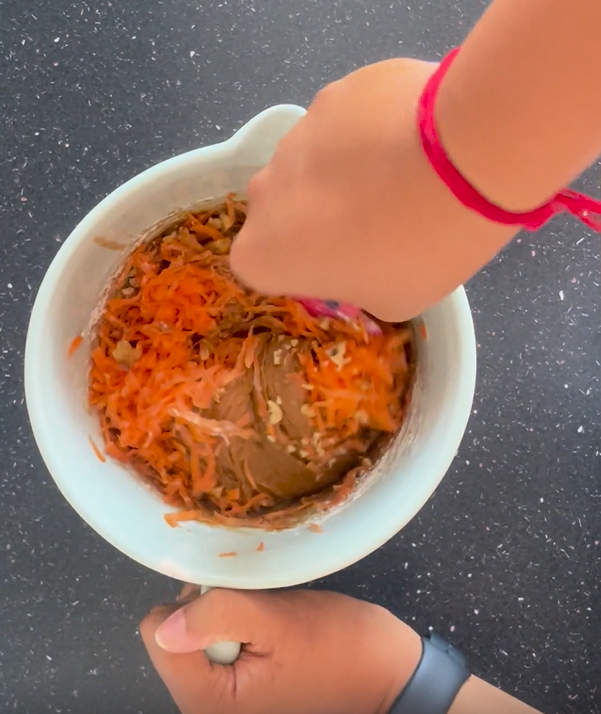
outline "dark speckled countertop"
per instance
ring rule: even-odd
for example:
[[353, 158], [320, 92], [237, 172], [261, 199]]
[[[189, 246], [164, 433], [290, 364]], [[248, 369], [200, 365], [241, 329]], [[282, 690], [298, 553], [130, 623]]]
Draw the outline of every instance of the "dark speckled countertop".
[[[146, 659], [135, 625], [148, 607], [173, 595], [174, 584], [126, 559], [95, 535], [62, 499], [42, 463], [30, 431], [23, 396], [23, 350], [30, 308], [44, 272], [71, 229], [100, 199], [129, 177], [169, 156], [225, 138], [263, 107], [285, 101], [306, 104], [321, 86], [360, 65], [400, 54], [434, 59], [459, 42], [486, 4], [478, 0], [351, 0], [131, 1], [1, 0], [0, 15], [0, 711], [21, 714], [56, 712], [79, 714], [170, 714], [175, 710]], [[384, 604], [419, 629], [433, 628], [469, 654], [474, 670], [546, 712], [601, 713], [601, 425], [600, 240], [572, 220], [558, 220], [534, 237], [524, 236], [469, 285], [479, 344], [479, 377], [472, 419], [457, 459], [437, 493], [405, 531], [365, 561], [325, 581], [325, 585]], [[598, 169], [582, 184], [588, 192], [598, 192]]]

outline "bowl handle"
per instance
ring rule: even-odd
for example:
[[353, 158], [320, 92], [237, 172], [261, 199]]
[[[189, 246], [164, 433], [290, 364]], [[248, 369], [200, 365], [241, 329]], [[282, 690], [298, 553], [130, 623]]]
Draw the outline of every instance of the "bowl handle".
[[257, 115], [242, 127], [238, 131], [230, 140], [238, 158], [248, 161], [251, 165], [265, 165], [269, 162], [282, 138], [287, 134], [306, 113], [305, 109], [299, 106], [290, 104], [284, 104], [269, 108]]
[[[205, 654], [210, 661], [215, 664], [226, 665], [231, 665], [238, 659], [241, 649], [241, 643], [226, 641], [214, 643], [204, 650]], [[200, 592], [202, 596], [212, 588], [205, 586], [201, 586]]]

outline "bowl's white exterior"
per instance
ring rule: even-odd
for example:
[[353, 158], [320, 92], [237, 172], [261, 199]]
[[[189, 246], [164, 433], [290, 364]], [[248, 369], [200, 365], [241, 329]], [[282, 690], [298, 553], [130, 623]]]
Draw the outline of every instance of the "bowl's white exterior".
[[[77, 226], [61, 248], [45, 276], [35, 302], [28, 331], [25, 361], [25, 381], [27, 404], [35, 437], [47, 466], [61, 491], [85, 521], [122, 552], [158, 572], [189, 582], [249, 589], [296, 585], [337, 571], [369, 554], [398, 532], [422, 507], [442, 479], [456, 453], [470, 413], [475, 380], [476, 356], [472, 317], [462, 288], [423, 315], [429, 339], [419, 341], [419, 375], [409, 419], [398, 443], [386, 455], [361, 495], [322, 520], [323, 533], [315, 534], [304, 525], [285, 532], [236, 531], [192, 524], [172, 530], [162, 518], [167, 508], [153, 492], [114, 462], [101, 463], [93, 453], [87, 436], [102, 444], [96, 419], [86, 408], [87, 343], [67, 360], [67, 350], [74, 337], [87, 327], [107, 280], [142, 233], [174, 210], [213, 198], [221, 198], [230, 191], [243, 192], [250, 177], [269, 161], [278, 142], [305, 112], [299, 107], [284, 105], [268, 109], [248, 123], [229, 141], [177, 156], [138, 175], [108, 196]], [[124, 244], [124, 252], [108, 250], [97, 243], [97, 238]], [[220, 553], [236, 551], [236, 558], [219, 558]], [[259, 542], [265, 543], [265, 552], [256, 552]]]

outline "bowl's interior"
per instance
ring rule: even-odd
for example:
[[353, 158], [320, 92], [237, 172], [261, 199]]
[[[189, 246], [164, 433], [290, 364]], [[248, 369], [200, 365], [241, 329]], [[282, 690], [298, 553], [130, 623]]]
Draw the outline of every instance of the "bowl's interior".
[[[95, 209], [70, 236], [49, 270], [36, 301], [29, 332], [26, 359], [27, 402], [36, 438], [46, 464], [64, 495], [86, 521], [117, 548], [148, 567], [189, 582], [247, 588], [275, 587], [297, 584], [333, 572], [361, 558], [386, 541], [415, 515], [442, 479], [458, 447], [470, 411], [475, 375], [475, 347], [470, 312], [462, 289], [423, 315], [429, 339], [418, 339], [418, 372], [411, 409], [404, 429], [376, 467], [360, 493], [321, 521], [323, 533], [317, 534], [305, 526], [274, 533], [251, 530], [230, 530], [193, 523], [172, 530], [162, 518], [168, 509], [152, 491], [113, 460], [101, 464], [89, 444], [90, 435], [101, 446], [98, 422], [86, 406], [88, 359], [87, 343], [68, 360], [67, 350], [74, 337], [87, 327], [110, 277], [141, 234], [183, 206], [198, 205], [200, 199], [217, 199], [230, 191], [243, 192], [249, 178], [262, 164], [244, 161], [225, 145], [182, 156], [152, 169], [119, 189]], [[219, 554], [237, 552], [237, 557], [223, 558]], [[123, 250], [104, 247], [118, 243]], [[256, 549], [262, 541], [265, 547], [261, 553]]]

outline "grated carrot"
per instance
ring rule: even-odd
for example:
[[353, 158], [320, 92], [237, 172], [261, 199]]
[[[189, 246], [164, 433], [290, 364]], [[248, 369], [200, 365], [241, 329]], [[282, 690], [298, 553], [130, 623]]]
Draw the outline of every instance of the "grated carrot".
[[[360, 435], [368, 429], [391, 433], [400, 428], [407, 402], [412, 329], [384, 328], [382, 335], [370, 335], [343, 321], [327, 327], [293, 298], [264, 296], [244, 288], [234, 278], [229, 267], [228, 248], [245, 220], [246, 205], [229, 195], [223, 206], [188, 214], [180, 224], [135, 249], [126, 259], [97, 324], [89, 377], [89, 402], [99, 415], [107, 455], [129, 465], [157, 489], [167, 504], [183, 510], [165, 515], [168, 525], [210, 517], [213, 521], [235, 523], [257, 515], [267, 524], [278, 522], [276, 498], [262, 491], [245, 460], [242, 465], [247, 488], [222, 487], [217, 455], [235, 439], [257, 438], [249, 415], [236, 423], [205, 417], [215, 399], [228, 385], [252, 371], [254, 409], [268, 438], [290, 446], [290, 440], [270, 423], [266, 399], [262, 393], [258, 358], [261, 336], [254, 333], [254, 327], [297, 343], [295, 353], [302, 370], [298, 384], [307, 386], [305, 409], [317, 433], [362, 449]], [[354, 478], [344, 477], [330, 493], [332, 503], [346, 497], [354, 485]], [[320, 502], [317, 495], [287, 506], [287, 512], [301, 514]], [[69, 349], [70, 355], [82, 342], [78, 336]], [[99, 459], [106, 460], [90, 439]], [[320, 463], [328, 463], [325, 452]]]
[[234, 551], [230, 552], [220, 553], [218, 557], [221, 558], [228, 558], [237, 557], [238, 555], [238, 553]]
[[73, 339], [68, 349], [67, 356], [70, 359], [83, 342], [83, 338], [80, 334]]
[[100, 462], [105, 463], [106, 463], [106, 458], [99, 448], [95, 443], [92, 437], [88, 435], [88, 439], [90, 444], [91, 445], [96, 457], [97, 457]]
[[167, 524], [174, 528], [181, 522], [192, 521], [197, 521], [201, 514], [200, 510], [188, 510], [186, 511], [181, 511], [174, 513], [169, 513], [164, 515], [164, 518]]

